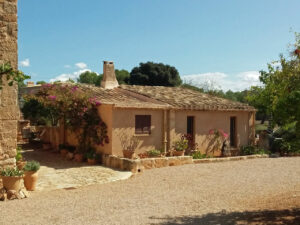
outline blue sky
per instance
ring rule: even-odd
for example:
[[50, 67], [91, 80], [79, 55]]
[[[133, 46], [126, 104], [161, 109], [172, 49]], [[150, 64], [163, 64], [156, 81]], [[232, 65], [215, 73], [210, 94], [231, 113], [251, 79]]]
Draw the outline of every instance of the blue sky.
[[102, 74], [102, 60], [114, 60], [116, 69], [125, 69], [130, 70], [141, 62], [151, 61], [165, 63], [176, 67], [183, 79], [197, 84], [209, 81], [223, 89], [241, 90], [257, 83], [258, 79], [258, 71], [266, 68], [266, 64], [278, 58], [279, 53], [286, 53], [287, 45], [293, 41], [294, 37], [290, 29], [300, 32], [300, 0], [251, 0], [246, 1], [236, 0], [128, 0], [62, 0], [19, 0], [18, 6], [19, 26], [19, 69], [32, 76], [33, 81], [75, 77], [79, 75], [81, 71], [91, 70]]

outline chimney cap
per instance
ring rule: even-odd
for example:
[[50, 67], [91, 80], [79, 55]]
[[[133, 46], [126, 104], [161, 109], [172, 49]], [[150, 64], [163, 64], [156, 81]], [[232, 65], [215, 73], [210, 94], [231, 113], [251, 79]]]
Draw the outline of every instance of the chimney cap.
[[114, 64], [113, 61], [103, 61], [105, 65], [106, 64]]

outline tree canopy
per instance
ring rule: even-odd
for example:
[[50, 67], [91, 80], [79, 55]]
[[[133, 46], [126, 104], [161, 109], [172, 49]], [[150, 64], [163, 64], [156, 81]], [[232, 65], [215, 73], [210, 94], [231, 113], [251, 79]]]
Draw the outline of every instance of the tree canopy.
[[296, 133], [300, 139], [300, 35], [296, 32], [296, 40], [291, 53], [290, 57], [285, 57], [281, 54], [276, 66], [272, 63], [268, 64], [268, 71], [260, 71], [260, 81], [265, 85], [262, 87], [252, 87], [247, 98], [253, 104], [260, 110], [264, 111], [268, 114], [273, 116], [274, 123], [280, 126], [285, 126], [294, 122], [296, 129]]
[[100, 86], [100, 78], [98, 74], [94, 72], [87, 71], [82, 73], [81, 73], [78, 79], [77, 80], [79, 83], [94, 84], [97, 86]]
[[160, 63], [148, 62], [144, 63], [140, 63], [138, 67], [134, 67], [131, 72], [130, 75], [129, 83], [133, 85], [138, 85], [159, 86], [178, 86], [182, 84], [182, 81], [176, 68], [171, 66]]

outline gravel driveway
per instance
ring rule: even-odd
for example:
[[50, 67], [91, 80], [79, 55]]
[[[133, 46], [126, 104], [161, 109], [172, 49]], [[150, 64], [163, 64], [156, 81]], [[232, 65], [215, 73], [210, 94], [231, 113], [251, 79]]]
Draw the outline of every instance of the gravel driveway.
[[0, 224], [65, 224], [182, 224], [300, 224], [300, 157], [292, 158], [269, 158], [227, 162], [206, 164], [188, 165], [149, 170], [128, 180], [82, 187], [72, 190], [58, 190], [33, 194], [30, 198], [18, 201], [0, 202]]

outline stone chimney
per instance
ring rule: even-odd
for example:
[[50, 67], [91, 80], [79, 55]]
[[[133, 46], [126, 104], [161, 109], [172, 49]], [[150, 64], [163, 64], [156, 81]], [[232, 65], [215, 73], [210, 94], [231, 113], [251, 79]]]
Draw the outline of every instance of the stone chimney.
[[26, 86], [29, 87], [34, 87], [35, 85], [33, 81], [28, 81]]
[[106, 89], [112, 89], [119, 86], [118, 82], [116, 78], [114, 67], [114, 63], [111, 61], [104, 61], [103, 66], [103, 77], [101, 83], [101, 87], [105, 88]]

